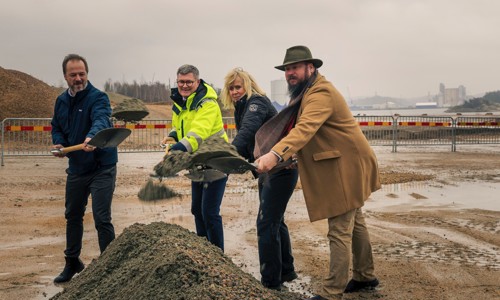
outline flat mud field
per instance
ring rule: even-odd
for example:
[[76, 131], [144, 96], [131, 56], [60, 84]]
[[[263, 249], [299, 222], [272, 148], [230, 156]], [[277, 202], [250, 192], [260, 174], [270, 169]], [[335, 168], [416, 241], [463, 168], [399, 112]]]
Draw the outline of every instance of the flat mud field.
[[[470, 146], [453, 153], [449, 149], [421, 148], [398, 149], [399, 153], [391, 153], [388, 148], [375, 147], [383, 180], [382, 189], [371, 195], [364, 208], [374, 251], [376, 274], [381, 283], [377, 290], [344, 295], [345, 299], [500, 299], [500, 151], [497, 147]], [[198, 268], [181, 264], [188, 261], [205, 265], [213, 259], [221, 269], [203, 273], [206, 290], [191, 279], [192, 271], [171, 277], [168, 283], [175, 287], [176, 280], [181, 280], [180, 288], [193, 288], [194, 299], [287, 299], [286, 295], [268, 294], [258, 286], [260, 280], [255, 222], [258, 208], [257, 183], [249, 173], [230, 176], [221, 208], [225, 232], [225, 254], [219, 253], [213, 249], [197, 250], [213, 247], [194, 235], [194, 221], [190, 211], [190, 181], [183, 175], [167, 179], [162, 182], [181, 196], [166, 200], [142, 201], [136, 195], [149, 178], [154, 166], [162, 159], [162, 152], [148, 153], [119, 153], [117, 184], [112, 208], [117, 240], [110, 245], [111, 251], [100, 256], [90, 203], [85, 216], [84, 244], [81, 258], [87, 267], [73, 282], [85, 279], [99, 281], [111, 269], [106, 264], [114, 257], [125, 257], [125, 253], [134, 253], [135, 259], [146, 253], [156, 255], [162, 249], [153, 243], [144, 246], [144, 252], [131, 247], [138, 241], [132, 234], [139, 232], [144, 235], [146, 225], [152, 225], [159, 240], [168, 238], [163, 223], [178, 225], [187, 232], [177, 233], [175, 259], [171, 262], [183, 270]], [[64, 268], [65, 226], [64, 212], [65, 170], [68, 160], [47, 156], [8, 156], [0, 170], [0, 299], [49, 299], [67, 288], [66, 296], [59, 299], [76, 299], [87, 292], [70, 284], [54, 286], [53, 279]], [[316, 292], [327, 272], [329, 261], [326, 220], [310, 223], [299, 184], [288, 206], [285, 219], [290, 230], [298, 280], [286, 284], [289, 292], [306, 297]], [[225, 296], [207, 281], [220, 276], [222, 271], [227, 280], [233, 278], [231, 294], [244, 296]], [[150, 271], [154, 264], [144, 264], [144, 269], [135, 269], [134, 277]], [[157, 287], [149, 276], [143, 287], [150, 293]], [[253, 288], [248, 294], [233, 290], [240, 285]], [[135, 280], [133, 289], [141, 289], [140, 281]], [[166, 299], [176, 299], [167, 295], [168, 291], [161, 291]]]

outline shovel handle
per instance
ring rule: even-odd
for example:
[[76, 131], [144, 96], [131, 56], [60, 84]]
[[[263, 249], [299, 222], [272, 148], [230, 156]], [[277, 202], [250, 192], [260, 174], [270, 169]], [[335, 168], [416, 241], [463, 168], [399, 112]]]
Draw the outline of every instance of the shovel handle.
[[84, 146], [83, 142], [82, 144], [66, 147], [58, 149], [53, 149], [52, 148], [51, 153], [59, 153], [64, 154], [75, 151], [82, 150]]

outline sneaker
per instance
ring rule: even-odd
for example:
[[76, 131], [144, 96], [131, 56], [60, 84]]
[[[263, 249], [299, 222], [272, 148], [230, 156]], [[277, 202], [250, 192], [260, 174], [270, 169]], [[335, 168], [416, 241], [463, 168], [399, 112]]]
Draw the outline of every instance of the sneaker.
[[281, 282], [290, 282], [298, 278], [298, 276], [296, 272], [293, 271], [286, 274], [282, 275]]
[[353, 280], [355, 279], [351, 279], [347, 285], [345, 289], [344, 293], [350, 293], [357, 292], [364, 289], [370, 290], [373, 289], [379, 285], [379, 283], [378, 279], [376, 279], [369, 281], [362, 281], [364, 282]]

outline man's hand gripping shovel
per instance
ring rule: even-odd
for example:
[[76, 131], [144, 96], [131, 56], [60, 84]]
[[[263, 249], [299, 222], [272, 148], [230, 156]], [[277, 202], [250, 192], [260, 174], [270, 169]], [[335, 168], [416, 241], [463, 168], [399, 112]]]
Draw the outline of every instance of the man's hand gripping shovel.
[[103, 148], [116, 147], [127, 138], [130, 134], [132, 130], [125, 128], [108, 128], [100, 131], [92, 138], [88, 142], [72, 146], [67, 147], [53, 148], [50, 152], [55, 156], [62, 157], [66, 154], [75, 151], [84, 150], [85, 147], [91, 151], [95, 148]]

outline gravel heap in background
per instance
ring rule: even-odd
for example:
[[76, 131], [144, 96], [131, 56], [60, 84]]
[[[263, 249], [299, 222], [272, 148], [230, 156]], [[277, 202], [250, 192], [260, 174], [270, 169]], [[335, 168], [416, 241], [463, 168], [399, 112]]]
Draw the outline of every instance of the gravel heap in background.
[[14, 70], [4, 69], [0, 66], [0, 122], [6, 118], [47, 118], [52, 117], [56, 98], [65, 89], [60, 89], [52, 87], [28, 74]]
[[125, 99], [120, 103], [113, 108], [112, 117], [122, 121], [129, 122], [136, 122], [141, 120], [149, 114], [148, 110], [144, 103], [140, 99], [132, 98], [128, 98], [130, 99]]
[[277, 292], [264, 288], [257, 279], [239, 268], [216, 247], [203, 238], [177, 225], [157, 222], [148, 225], [135, 224], [127, 228], [111, 243], [103, 254], [66, 285], [64, 291], [50, 299], [125, 299], [206, 300], [210, 299], [259, 300], [302, 300], [304, 296], [289, 292]]

